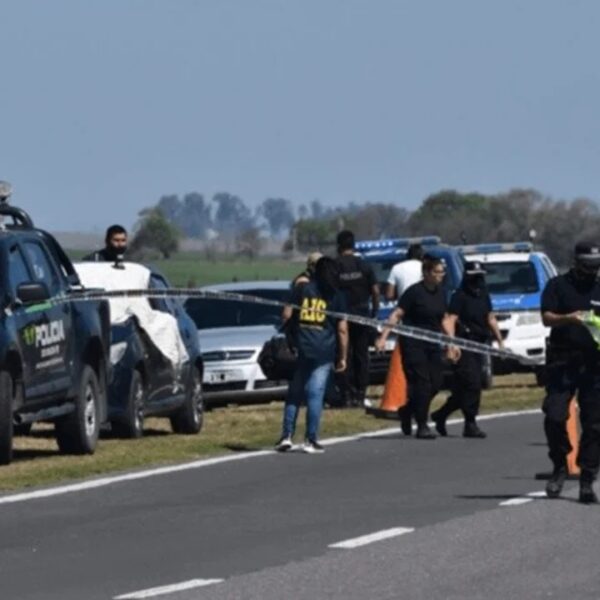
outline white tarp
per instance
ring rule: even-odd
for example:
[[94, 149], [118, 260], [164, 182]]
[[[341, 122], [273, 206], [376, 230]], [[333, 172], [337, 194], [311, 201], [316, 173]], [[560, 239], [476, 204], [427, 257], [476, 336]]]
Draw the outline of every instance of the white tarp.
[[[190, 359], [180, 334], [176, 318], [168, 313], [152, 309], [148, 298], [116, 298], [109, 299], [111, 319], [111, 324], [121, 324], [134, 315], [137, 319], [139, 324], [162, 354], [177, 368]], [[79, 262], [74, 265], [82, 284], [86, 288], [101, 288], [108, 291], [132, 289], [149, 289], [151, 271], [143, 265], [127, 262], [122, 263], [123, 268], [115, 268], [111, 262]]]

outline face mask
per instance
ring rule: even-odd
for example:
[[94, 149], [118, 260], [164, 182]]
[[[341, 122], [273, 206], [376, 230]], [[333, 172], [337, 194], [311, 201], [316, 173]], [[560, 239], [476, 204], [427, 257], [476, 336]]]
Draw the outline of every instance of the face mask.
[[575, 278], [582, 284], [591, 285], [597, 280], [598, 274], [597, 270], [591, 270], [583, 269], [576, 267], [574, 271]]
[[485, 287], [485, 283], [483, 277], [479, 276], [475, 276], [471, 277], [467, 277], [465, 281], [465, 288], [469, 291], [475, 295], [480, 295], [483, 291]]

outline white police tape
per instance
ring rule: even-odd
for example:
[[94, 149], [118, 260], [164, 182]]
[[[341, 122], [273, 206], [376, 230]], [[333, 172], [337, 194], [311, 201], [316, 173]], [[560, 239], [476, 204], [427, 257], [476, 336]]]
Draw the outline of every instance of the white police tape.
[[[154, 299], [177, 298], [191, 298], [212, 299], [243, 302], [281, 307], [289, 306], [296, 310], [302, 310], [300, 306], [280, 301], [263, 298], [256, 296], [230, 292], [225, 292], [210, 290], [201, 290], [193, 288], [170, 288], [160, 289], [98, 290], [75, 290], [67, 295], [53, 297], [49, 302], [59, 304], [65, 302], [128, 298], [149, 298]], [[398, 335], [442, 346], [454, 346], [466, 351], [493, 356], [503, 359], [515, 360], [526, 365], [532, 365], [537, 364], [534, 360], [522, 355], [507, 350], [496, 348], [487, 344], [411, 326], [397, 324], [391, 327], [390, 331]], [[341, 319], [373, 328], [379, 331], [390, 324], [376, 319], [349, 314], [326, 310], [314, 309], [314, 312], [323, 313], [334, 318]]]

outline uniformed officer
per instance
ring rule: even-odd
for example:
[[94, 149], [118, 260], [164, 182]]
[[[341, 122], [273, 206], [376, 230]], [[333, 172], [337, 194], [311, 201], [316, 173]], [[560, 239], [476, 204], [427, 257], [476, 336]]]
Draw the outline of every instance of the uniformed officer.
[[[337, 237], [339, 278], [340, 290], [345, 294], [349, 314], [376, 318], [378, 312], [380, 296], [378, 282], [372, 267], [354, 252], [355, 238], [351, 231], [346, 230], [340, 232]], [[369, 379], [369, 345], [372, 331], [369, 327], [350, 322], [349, 329], [348, 367], [341, 381], [343, 403], [347, 405], [363, 406]]]
[[[481, 263], [477, 261], [465, 262], [464, 276], [460, 287], [454, 293], [450, 301], [448, 322], [450, 330], [450, 334], [481, 343], [487, 343], [492, 336], [502, 349], [503, 341], [492, 307], [491, 300], [485, 284], [485, 271]], [[441, 408], [430, 415], [441, 436], [447, 436], [446, 420], [453, 411], [461, 408], [465, 420], [463, 436], [470, 438], [485, 438], [487, 434], [478, 427], [476, 420], [479, 410], [482, 386], [483, 355], [463, 350], [460, 359], [454, 368], [452, 388], [452, 393]]]
[[[430, 440], [437, 437], [427, 424], [431, 401], [441, 387], [442, 379], [442, 348], [437, 344], [401, 336], [400, 340], [403, 367], [408, 385], [408, 403], [402, 413], [401, 426], [404, 435], [410, 435], [412, 430], [411, 420], [413, 416], [417, 423], [416, 438]], [[376, 348], [381, 352], [385, 347], [385, 342], [393, 326], [401, 320], [404, 324], [440, 333], [451, 334], [448, 324], [447, 304], [442, 284], [445, 276], [445, 266], [439, 258], [425, 255], [422, 264], [423, 280], [413, 285], [406, 290], [398, 302], [398, 306], [390, 315], [386, 325], [376, 342]], [[447, 356], [454, 363], [460, 356], [460, 350], [454, 346], [447, 348]]]
[[587, 312], [600, 309], [600, 285], [597, 280], [600, 266], [600, 244], [579, 241], [575, 247], [574, 265], [569, 272], [551, 279], [543, 291], [541, 307], [543, 324], [552, 328], [546, 362], [547, 373], [546, 396], [543, 404], [544, 424], [549, 450], [549, 455], [554, 467], [552, 475], [545, 488], [548, 498], [555, 498], [559, 496], [567, 476], [566, 458], [571, 449], [566, 429], [570, 401], [576, 393], [580, 411], [581, 435], [579, 446], [578, 463], [581, 470], [579, 501], [586, 504], [599, 502], [592, 487], [600, 462], [600, 351], [591, 334], [583, 323]]

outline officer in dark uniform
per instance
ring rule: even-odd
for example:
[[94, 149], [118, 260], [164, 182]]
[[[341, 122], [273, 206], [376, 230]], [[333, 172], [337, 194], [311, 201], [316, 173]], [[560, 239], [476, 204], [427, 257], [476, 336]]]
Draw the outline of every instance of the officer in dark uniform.
[[116, 224], [111, 226], [106, 230], [105, 241], [105, 247], [86, 256], [82, 260], [86, 261], [103, 262], [117, 262], [122, 261], [124, 255], [127, 250], [127, 246], [128, 238], [126, 229], [120, 225]]
[[[411, 338], [406, 336], [400, 336], [402, 362], [408, 386], [408, 405], [402, 410], [401, 427], [404, 435], [411, 435], [413, 416], [417, 423], [416, 438], [430, 440], [437, 438], [427, 425], [430, 403], [441, 387], [442, 381], [442, 348], [436, 344]], [[393, 326], [401, 320], [403, 324], [439, 333], [451, 334], [448, 324], [447, 304], [442, 284], [446, 273], [443, 262], [438, 258], [425, 254], [422, 265], [423, 280], [409, 287], [399, 299], [398, 306], [390, 315], [386, 324], [375, 345], [380, 352], [385, 348], [385, 342]], [[455, 363], [460, 357], [460, 350], [452, 345], [446, 349], [448, 359]]]
[[547, 373], [546, 396], [543, 404], [544, 426], [549, 448], [549, 456], [555, 467], [546, 488], [548, 498], [555, 498], [559, 496], [567, 475], [566, 457], [571, 450], [566, 428], [570, 400], [577, 394], [582, 431], [579, 446], [578, 463], [581, 470], [579, 501], [586, 504], [599, 502], [592, 486], [600, 463], [600, 351], [590, 332], [583, 323], [587, 312], [600, 309], [600, 285], [597, 280], [600, 266], [600, 244], [579, 241], [575, 247], [574, 265], [569, 272], [551, 279], [543, 291], [541, 307], [543, 324], [552, 328], [546, 362]]
[[[349, 314], [368, 317], [376, 317], [378, 312], [380, 294], [377, 279], [371, 266], [354, 253], [355, 238], [351, 231], [345, 230], [337, 235], [339, 279], [340, 290], [345, 294]], [[342, 403], [348, 405], [362, 406], [364, 402], [369, 378], [369, 346], [372, 333], [369, 327], [355, 323], [349, 322], [348, 369], [341, 381], [342, 394], [343, 398]]]
[[[450, 301], [448, 323], [450, 327], [450, 334], [481, 343], [488, 343], [492, 335], [502, 349], [503, 341], [492, 307], [491, 300], [485, 284], [485, 271], [480, 261], [465, 262], [464, 276], [460, 287], [454, 293]], [[452, 393], [441, 408], [430, 415], [440, 435], [447, 436], [446, 421], [452, 412], [458, 409], [462, 410], [465, 420], [463, 436], [470, 438], [485, 438], [486, 434], [478, 427], [476, 420], [479, 410], [482, 386], [483, 354], [462, 350], [461, 357], [454, 368], [452, 389]]]

